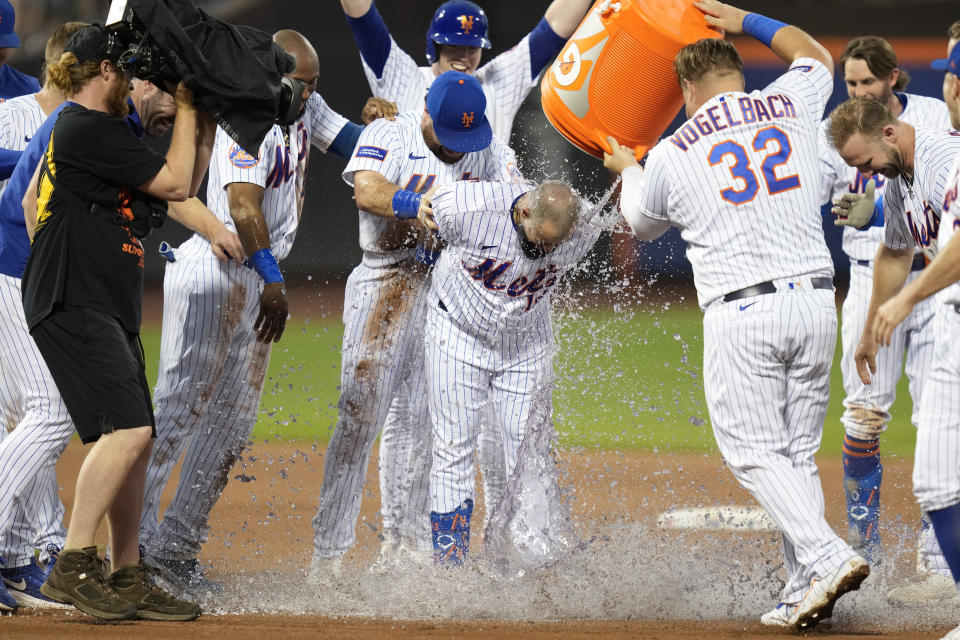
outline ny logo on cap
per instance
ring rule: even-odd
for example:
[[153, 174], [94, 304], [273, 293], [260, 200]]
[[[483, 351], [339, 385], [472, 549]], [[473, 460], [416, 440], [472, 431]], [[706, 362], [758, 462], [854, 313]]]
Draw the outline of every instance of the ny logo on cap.
[[472, 30], [474, 21], [474, 16], [462, 15], [457, 18], [460, 22], [462, 30], [468, 33]]
[[465, 128], [469, 128], [474, 120], [474, 112], [469, 113], [463, 112], [461, 123]]

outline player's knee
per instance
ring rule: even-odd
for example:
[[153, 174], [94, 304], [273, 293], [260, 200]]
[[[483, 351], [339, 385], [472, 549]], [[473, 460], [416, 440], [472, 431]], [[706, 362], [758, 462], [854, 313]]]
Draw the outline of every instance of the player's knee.
[[862, 440], [875, 440], [885, 431], [890, 416], [887, 412], [872, 408], [851, 406], [845, 410], [842, 421], [847, 435]]

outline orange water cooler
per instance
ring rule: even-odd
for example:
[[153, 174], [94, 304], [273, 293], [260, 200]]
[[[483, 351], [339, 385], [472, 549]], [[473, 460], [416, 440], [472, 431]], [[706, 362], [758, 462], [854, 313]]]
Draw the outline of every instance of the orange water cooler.
[[718, 32], [708, 27], [701, 12], [688, 0], [598, 0], [593, 6], [546, 73], [541, 84], [543, 110], [551, 124], [575, 146], [596, 157], [602, 157], [608, 135], [634, 149], [638, 159], [654, 145], [682, 105], [682, 97], [673, 67], [674, 56], [682, 47], [703, 38], [719, 37]]

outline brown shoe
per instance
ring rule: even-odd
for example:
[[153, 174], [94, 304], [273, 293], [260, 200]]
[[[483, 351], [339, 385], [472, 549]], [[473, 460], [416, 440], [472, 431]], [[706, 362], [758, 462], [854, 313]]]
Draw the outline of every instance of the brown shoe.
[[116, 593], [127, 602], [135, 606], [137, 618], [151, 620], [174, 621], [188, 621], [196, 619], [201, 613], [200, 605], [178, 599], [160, 589], [153, 581], [151, 575], [154, 570], [142, 564], [126, 566], [114, 572], [109, 577], [109, 584]]
[[58, 561], [40, 589], [43, 594], [57, 602], [74, 605], [78, 609], [86, 613], [100, 618], [113, 620], [134, 618], [137, 614], [137, 608], [117, 595], [109, 585], [105, 576], [104, 563], [98, 556], [96, 546], [79, 549], [65, 549], [61, 551]]

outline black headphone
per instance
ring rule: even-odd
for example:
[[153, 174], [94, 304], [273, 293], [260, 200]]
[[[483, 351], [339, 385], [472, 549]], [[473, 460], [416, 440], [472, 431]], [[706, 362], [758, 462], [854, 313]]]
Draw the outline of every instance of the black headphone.
[[285, 76], [281, 80], [281, 90], [279, 102], [278, 115], [275, 123], [284, 126], [288, 126], [296, 122], [299, 116], [304, 102], [303, 95], [306, 85], [305, 83], [297, 79]]

